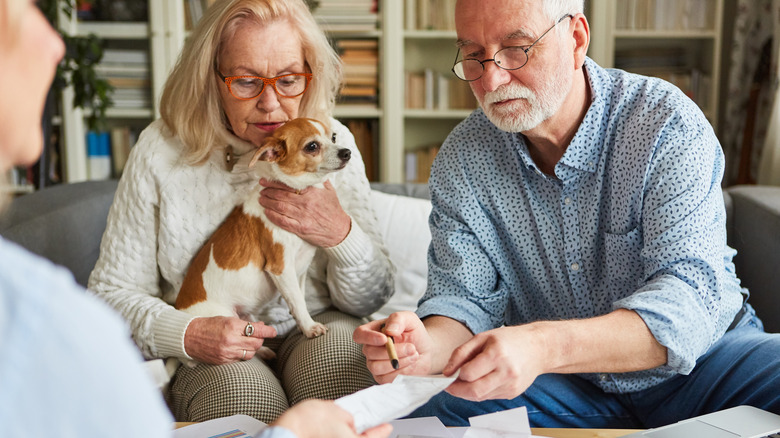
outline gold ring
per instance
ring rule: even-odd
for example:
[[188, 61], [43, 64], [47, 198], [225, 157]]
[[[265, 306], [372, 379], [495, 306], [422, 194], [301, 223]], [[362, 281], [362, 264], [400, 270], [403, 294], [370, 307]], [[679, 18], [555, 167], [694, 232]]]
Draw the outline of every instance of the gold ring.
[[246, 356], [247, 350], [243, 350], [243, 354], [241, 359], [244, 360], [246, 359]]

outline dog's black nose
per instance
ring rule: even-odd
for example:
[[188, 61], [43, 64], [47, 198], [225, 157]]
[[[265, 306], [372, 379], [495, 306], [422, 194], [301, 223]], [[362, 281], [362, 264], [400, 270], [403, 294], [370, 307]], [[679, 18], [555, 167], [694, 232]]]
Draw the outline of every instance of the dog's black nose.
[[346, 148], [343, 148], [338, 151], [338, 156], [341, 160], [346, 162], [347, 161], [351, 158], [351, 150]]

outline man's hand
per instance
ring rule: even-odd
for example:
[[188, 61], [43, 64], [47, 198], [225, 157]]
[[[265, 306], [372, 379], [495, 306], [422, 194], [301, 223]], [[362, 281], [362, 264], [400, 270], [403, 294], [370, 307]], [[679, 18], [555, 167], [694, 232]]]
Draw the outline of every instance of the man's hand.
[[459, 347], [455, 349], [443, 371], [444, 375], [450, 375], [459, 369], [459, 378], [445, 390], [455, 396], [474, 401], [481, 401], [491, 399], [512, 399], [523, 393], [542, 372], [545, 357], [544, 348], [531, 325], [504, 327], [480, 333]]

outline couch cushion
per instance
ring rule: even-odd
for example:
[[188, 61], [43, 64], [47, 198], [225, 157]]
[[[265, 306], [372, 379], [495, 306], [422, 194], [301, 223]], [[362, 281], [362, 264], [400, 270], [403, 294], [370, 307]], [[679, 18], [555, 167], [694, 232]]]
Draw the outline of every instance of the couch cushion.
[[768, 332], [780, 333], [780, 278], [776, 271], [780, 263], [780, 198], [780, 187], [762, 186], [735, 186], [728, 189], [733, 205], [730, 228], [731, 234], [729, 244], [738, 251], [734, 260], [737, 275], [751, 294], [749, 301], [756, 310], [757, 315], [762, 319]]
[[0, 235], [70, 270], [79, 284], [85, 286], [98, 257], [100, 244], [105, 227], [108, 213], [117, 185], [117, 180], [83, 182], [53, 186], [36, 192], [18, 197], [11, 204], [0, 220]]
[[372, 189], [371, 198], [372, 206], [377, 216], [379, 229], [396, 269], [395, 294], [381, 309], [372, 315], [373, 318], [383, 318], [396, 310], [416, 310], [418, 301], [425, 291], [427, 280], [427, 252], [431, 237], [427, 219], [432, 208], [429, 200], [385, 193]]

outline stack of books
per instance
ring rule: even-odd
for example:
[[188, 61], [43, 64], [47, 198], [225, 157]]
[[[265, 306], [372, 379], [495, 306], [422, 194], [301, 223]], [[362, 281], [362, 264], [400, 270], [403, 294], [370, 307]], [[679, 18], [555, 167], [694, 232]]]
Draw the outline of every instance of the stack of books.
[[455, 78], [451, 73], [442, 73], [436, 72], [431, 69], [426, 69], [422, 71], [406, 72], [405, 77], [406, 86], [405, 91], [406, 108], [411, 109], [443, 110], [454, 109], [474, 109], [477, 105], [468, 83]]
[[145, 109], [152, 108], [150, 71], [149, 70], [149, 51], [141, 49], [105, 49], [102, 60], [95, 68], [97, 74], [115, 88], [112, 94], [113, 103], [112, 107], [126, 109]]
[[367, 104], [376, 105], [378, 101], [378, 47], [376, 39], [341, 39], [335, 42], [337, 50], [341, 57], [343, 64], [344, 79], [338, 103], [345, 104]]
[[316, 20], [325, 31], [332, 32], [357, 32], [372, 31], [376, 29], [378, 20], [377, 7], [377, 0], [318, 0], [318, 6], [314, 9], [313, 14]]
[[455, 31], [454, 18], [454, 12], [456, 0], [406, 0], [405, 6], [405, 28], [408, 30], [426, 30]]
[[673, 30], [678, 31], [701, 30], [714, 30], [714, 13], [716, 9], [715, 0], [617, 0], [616, 7], [616, 28], [621, 29], [644, 30]]
[[440, 144], [436, 143], [405, 152], [405, 182], [414, 183], [428, 183], [430, 175], [430, 170], [434, 160], [440, 148]]

